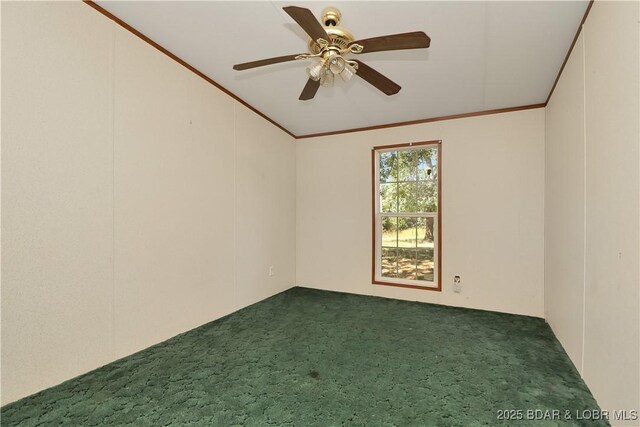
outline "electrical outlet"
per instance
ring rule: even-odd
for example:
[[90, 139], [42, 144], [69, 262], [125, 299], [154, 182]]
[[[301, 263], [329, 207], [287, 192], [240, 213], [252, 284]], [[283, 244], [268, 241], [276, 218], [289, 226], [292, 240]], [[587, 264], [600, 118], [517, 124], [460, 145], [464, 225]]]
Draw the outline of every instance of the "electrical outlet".
[[454, 284], [453, 288], [455, 293], [460, 293], [462, 288], [461, 287], [461, 279], [459, 275], [455, 275], [457, 276], [454, 276]]
[[275, 270], [274, 266], [270, 266], [268, 272], [269, 277], [274, 276], [275, 272]]

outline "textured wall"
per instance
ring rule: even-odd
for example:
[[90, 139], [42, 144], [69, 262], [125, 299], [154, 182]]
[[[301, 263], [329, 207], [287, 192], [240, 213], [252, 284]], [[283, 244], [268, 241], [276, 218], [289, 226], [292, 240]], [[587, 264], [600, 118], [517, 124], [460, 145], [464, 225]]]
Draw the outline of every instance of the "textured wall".
[[[297, 284], [315, 288], [430, 302], [543, 317], [543, 273], [544, 109], [532, 110], [301, 140], [297, 141]], [[376, 145], [442, 139], [442, 245], [443, 291], [439, 292], [371, 285], [371, 148]], [[461, 275], [463, 291], [457, 295], [452, 288], [454, 275]]]
[[[586, 170], [586, 258], [584, 370], [583, 375], [601, 406], [608, 409], [640, 409], [640, 157], [640, 110], [639, 105], [640, 83], [640, 65], [638, 29], [640, 2], [596, 2], [585, 26], [585, 100]], [[638, 424], [636, 420], [626, 425]]]
[[[580, 38], [547, 109], [547, 187], [546, 244], [547, 274], [545, 286], [547, 318], [602, 408], [610, 411], [640, 409], [640, 167], [640, 111], [638, 94], [640, 90], [638, 25], [640, 9], [638, 2], [595, 2], [586, 21]], [[612, 425], [637, 425], [637, 420], [626, 423], [611, 419]]]
[[584, 97], [584, 75], [583, 60], [584, 38], [581, 33], [546, 109], [545, 190], [545, 317], [577, 368], [582, 369], [584, 290], [584, 261], [585, 225], [584, 218], [585, 184]]
[[113, 257], [112, 94], [113, 26], [83, 5], [66, 3], [57, 5], [33, 3], [2, 2], [2, 229], [2, 404], [109, 362], [113, 359]]
[[[80, 2], [2, 3], [2, 151], [2, 404], [16, 400], [215, 319], [295, 285], [295, 151], [292, 138], [172, 60]], [[274, 277], [267, 276], [270, 265], [275, 267]]]

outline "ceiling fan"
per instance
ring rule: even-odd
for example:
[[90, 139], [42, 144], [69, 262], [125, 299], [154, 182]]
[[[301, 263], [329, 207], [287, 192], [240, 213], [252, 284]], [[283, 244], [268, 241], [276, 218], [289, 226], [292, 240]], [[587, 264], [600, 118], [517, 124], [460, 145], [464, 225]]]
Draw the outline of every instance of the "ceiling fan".
[[291, 16], [310, 37], [308, 44], [309, 53], [276, 57], [234, 65], [233, 70], [244, 70], [288, 61], [308, 59], [315, 61], [306, 68], [309, 78], [299, 98], [301, 100], [309, 100], [314, 97], [320, 86], [332, 86], [336, 75], [340, 76], [345, 81], [349, 80], [356, 74], [387, 95], [392, 95], [398, 93], [402, 87], [377, 71], [358, 60], [351, 60], [344, 58], [349, 54], [361, 54], [373, 52], [394, 50], [428, 48], [430, 44], [430, 38], [422, 31], [404, 33], [356, 40], [350, 32], [340, 26], [341, 14], [338, 9], [332, 7], [324, 9], [322, 13], [322, 24], [317, 20], [309, 9], [293, 6], [283, 7], [285, 12]]

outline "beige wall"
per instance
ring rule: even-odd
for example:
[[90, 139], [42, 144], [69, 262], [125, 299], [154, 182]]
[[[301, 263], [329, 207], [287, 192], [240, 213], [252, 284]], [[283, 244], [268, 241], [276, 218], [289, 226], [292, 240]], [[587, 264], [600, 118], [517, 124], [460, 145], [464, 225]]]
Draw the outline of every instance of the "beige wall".
[[[297, 140], [297, 233], [297, 284], [314, 288], [429, 302], [543, 317], [543, 289], [544, 109], [524, 111], [301, 140]], [[370, 151], [372, 146], [442, 139], [442, 231], [443, 291], [439, 292], [371, 285], [371, 168]], [[452, 290], [453, 275], [461, 275], [462, 293], [456, 294]]]
[[545, 317], [576, 367], [582, 369], [584, 292], [584, 265], [585, 223], [584, 219], [585, 185], [584, 94], [584, 76], [583, 61], [584, 37], [581, 33], [546, 109], [545, 192]]
[[[640, 409], [640, 175], [640, 112], [638, 95], [640, 91], [638, 22], [640, 12], [638, 2], [596, 2], [585, 23], [579, 43], [571, 54], [570, 66], [565, 71], [547, 109], [547, 165], [546, 258], [548, 266], [545, 287], [547, 318], [602, 408], [607, 410]], [[612, 419], [612, 425], [625, 425]], [[638, 425], [636, 420], [626, 425]], [[562, 241], [573, 237], [573, 242]]]
[[54, 7], [44, 4], [2, 2], [2, 245], [2, 330], [1, 379], [2, 403], [6, 403], [113, 360], [113, 291], [112, 126], [112, 81], [113, 27], [107, 20], [100, 19], [84, 5], [59, 4]]
[[[295, 285], [295, 150], [292, 138], [162, 54], [82, 3], [2, 3], [2, 242], [2, 404], [53, 385], [229, 313]], [[275, 266], [275, 276], [267, 276], [270, 265]]]

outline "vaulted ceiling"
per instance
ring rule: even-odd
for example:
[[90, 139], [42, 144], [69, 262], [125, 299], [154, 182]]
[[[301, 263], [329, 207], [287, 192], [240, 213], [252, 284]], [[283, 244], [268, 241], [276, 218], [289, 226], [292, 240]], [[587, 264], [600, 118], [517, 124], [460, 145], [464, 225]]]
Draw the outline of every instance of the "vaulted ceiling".
[[[467, 1], [416, 1], [260, 2], [238, 1], [97, 1], [99, 5], [200, 71], [294, 134], [302, 135], [489, 110], [544, 103], [553, 85], [588, 5], [588, 1]], [[361, 55], [357, 57], [403, 87], [398, 94], [388, 97], [358, 77], [346, 82], [337, 79], [334, 88], [321, 87], [313, 101], [299, 101], [298, 97], [307, 80], [305, 68], [309, 61], [295, 61], [239, 72], [232, 69], [233, 64], [282, 55], [307, 52], [307, 35], [281, 8], [290, 5], [307, 7], [319, 18], [323, 8], [334, 5], [343, 13], [341, 25], [353, 33], [356, 39], [419, 30], [426, 32], [432, 40], [429, 49], [380, 52]]]

